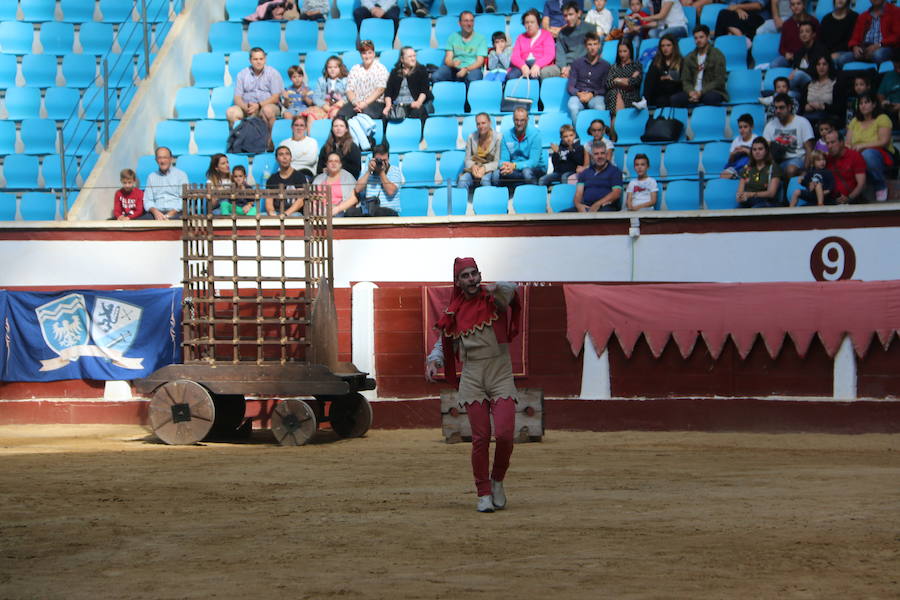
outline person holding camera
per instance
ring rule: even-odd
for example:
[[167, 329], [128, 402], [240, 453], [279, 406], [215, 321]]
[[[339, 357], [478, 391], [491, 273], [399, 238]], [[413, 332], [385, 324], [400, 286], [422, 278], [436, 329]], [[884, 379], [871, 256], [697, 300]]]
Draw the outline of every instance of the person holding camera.
[[372, 149], [373, 157], [357, 181], [355, 187], [355, 195], [361, 199], [359, 204], [345, 211], [345, 216], [398, 216], [400, 207], [399, 196], [399, 189], [403, 181], [401, 170], [397, 167], [390, 164], [389, 148], [384, 144], [379, 144]]

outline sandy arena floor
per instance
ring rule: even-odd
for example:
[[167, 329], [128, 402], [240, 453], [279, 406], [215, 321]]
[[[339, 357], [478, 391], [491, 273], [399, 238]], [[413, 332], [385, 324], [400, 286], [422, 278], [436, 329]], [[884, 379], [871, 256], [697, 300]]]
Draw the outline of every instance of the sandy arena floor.
[[681, 433], [595, 433], [549, 432], [543, 443], [517, 446], [507, 484], [510, 508], [494, 514], [476, 514], [466, 444], [445, 445], [438, 430], [374, 431], [361, 440], [326, 440], [305, 447], [281, 448], [261, 432], [250, 443], [173, 447], [153, 443], [141, 428], [118, 426], [0, 426], [0, 599], [323, 598], [657, 598], [900, 598], [900, 436], [766, 435]]

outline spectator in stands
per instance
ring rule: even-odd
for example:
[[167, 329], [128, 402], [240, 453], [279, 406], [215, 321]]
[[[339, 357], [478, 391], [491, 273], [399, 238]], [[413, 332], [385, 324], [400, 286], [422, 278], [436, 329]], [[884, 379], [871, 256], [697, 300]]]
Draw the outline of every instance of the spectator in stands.
[[591, 166], [579, 173], [574, 198], [574, 208], [566, 210], [581, 212], [616, 211], [620, 210], [623, 187], [623, 179], [621, 170], [608, 161], [606, 145], [601, 141], [594, 141], [591, 145]]
[[502, 185], [511, 189], [522, 183], [529, 184], [536, 184], [538, 180], [546, 171], [546, 159], [543, 151], [540, 131], [535, 126], [529, 126], [529, 118], [528, 111], [522, 107], [517, 107], [513, 114], [513, 127], [503, 133], [500, 149], [500, 163], [498, 169], [492, 172], [492, 186]]
[[660, 39], [657, 52], [653, 59], [647, 72], [644, 88], [644, 96], [651, 106], [670, 106], [671, 98], [682, 91], [681, 72], [683, 68], [683, 59], [680, 52], [677, 39], [667, 34]]
[[849, 0], [834, 0], [833, 11], [823, 17], [819, 30], [819, 38], [826, 46], [835, 65], [839, 68], [845, 63], [851, 60], [853, 55], [849, 48], [849, 44], [858, 14], [849, 8]]
[[547, 186], [553, 183], [567, 183], [570, 177], [576, 174], [578, 167], [586, 168], [589, 164], [589, 156], [586, 150], [578, 138], [574, 127], [569, 124], [565, 124], [560, 127], [560, 144], [550, 144], [551, 152], [550, 157], [554, 168], [553, 172], [543, 175], [539, 180], [539, 185]]
[[811, 154], [811, 167], [804, 176], [801, 182], [802, 189], [795, 189], [790, 199], [790, 207], [796, 206], [801, 199], [808, 205], [836, 205], [835, 194], [835, 180], [833, 174], [827, 170], [827, 161], [826, 154], [818, 150], [814, 150]]
[[389, 74], [385, 66], [379, 62], [375, 55], [374, 43], [370, 40], [361, 40], [357, 46], [362, 60], [361, 64], [354, 65], [350, 70], [347, 80], [346, 92], [348, 101], [338, 113], [348, 119], [361, 113], [365, 114], [375, 119], [382, 119], [384, 112], [383, 94], [386, 87]]
[[779, 56], [770, 63], [770, 67], [784, 67], [791, 66], [794, 61], [795, 55], [800, 49], [803, 43], [800, 37], [800, 24], [805, 23], [812, 23], [814, 32], [818, 30], [819, 24], [815, 17], [806, 12], [805, 0], [790, 0], [791, 17], [784, 21], [781, 31], [781, 38], [779, 48]]
[[330, 14], [330, 4], [329, 0], [303, 0], [298, 18], [304, 20], [324, 21]]
[[606, 0], [593, 0], [593, 8], [588, 11], [585, 17], [585, 22], [595, 27], [598, 38], [602, 41], [608, 37], [613, 27], [613, 15], [606, 7]]
[[486, 38], [479, 32], [474, 31], [474, 14], [469, 11], [462, 11], [459, 18], [460, 31], [450, 35], [447, 41], [447, 48], [444, 59], [444, 64], [434, 73], [432, 78], [434, 82], [460, 80], [468, 83], [472, 81], [481, 80], [483, 75], [482, 70], [488, 51]]
[[836, 202], [840, 204], [865, 202], [862, 196], [866, 183], [866, 164], [859, 152], [845, 146], [844, 138], [840, 131], [834, 130], [826, 135], [826, 141], [828, 148], [827, 168], [835, 177]]
[[316, 173], [319, 154], [319, 145], [315, 139], [307, 135], [307, 122], [305, 117], [295, 116], [292, 121], [292, 136], [280, 142], [278, 146], [285, 146], [291, 151], [292, 159], [291, 165], [295, 170], [304, 172], [311, 177]]
[[845, 122], [849, 123], [855, 116], [857, 109], [858, 99], [864, 95], [872, 91], [872, 85], [866, 72], [857, 72], [852, 79], [852, 95], [845, 97], [844, 103], [845, 109], [843, 113], [845, 118]]
[[766, 106], [765, 113], [767, 121], [775, 117], [775, 110], [772, 104], [776, 95], [783, 93], [788, 95], [791, 98], [793, 114], [799, 114], [800, 110], [800, 104], [798, 99], [799, 93], [790, 91], [790, 81], [787, 77], [779, 76], [773, 80], [774, 92], [764, 91], [763, 96], [759, 98], [759, 101]]
[[159, 169], [148, 176], [144, 192], [144, 208], [146, 212], [139, 218], [161, 220], [180, 219], [183, 207], [182, 200], [182, 188], [189, 183], [186, 173], [172, 165], [173, 161], [171, 151], [168, 147], [162, 146], [155, 150], [155, 158]]
[[645, 8], [642, 0], [629, 0], [629, 6], [630, 10], [623, 18], [623, 33], [621, 41], [632, 45], [635, 38], [644, 39], [648, 37], [648, 32], [652, 25], [648, 19], [649, 15], [649, 8]]
[[[607, 130], [606, 125], [602, 119], [595, 119], [590, 123], [588, 131], [591, 138], [587, 146], [591, 147], [594, 141], [602, 141], [606, 148], [607, 156], [607, 160], [612, 163], [613, 162], [614, 144], [606, 134]], [[575, 171], [579, 173], [587, 167], [580, 167]]]
[[317, 80], [312, 98], [315, 106], [321, 108], [322, 113], [314, 112], [309, 113], [317, 118], [334, 118], [347, 102], [346, 92], [348, 72], [341, 58], [336, 56], [330, 56], [326, 62], [322, 75]]
[[[303, 172], [297, 171], [291, 166], [292, 156], [290, 148], [280, 145], [275, 152], [275, 157], [280, 169], [271, 175], [266, 182], [266, 189], [296, 189], [307, 184], [311, 181], [311, 177]], [[266, 199], [266, 213], [271, 216], [282, 213], [286, 216], [301, 215], [303, 207], [303, 198], [297, 198], [285, 209], [283, 200], [270, 197]]]
[[545, 30], [549, 31], [556, 38], [559, 32], [565, 25], [565, 16], [564, 16], [566, 0], [546, 0], [542, 11], [543, 17], [540, 21], [540, 27]]
[[[395, 109], [396, 119], [411, 118], [426, 119], [428, 115], [434, 112], [433, 103], [433, 96], [431, 91], [429, 75], [425, 66], [417, 62], [416, 52], [412, 47], [406, 46], [401, 49], [400, 56], [389, 76], [384, 97], [385, 107], [383, 113], [385, 118], [390, 118], [391, 110]], [[396, 110], [402, 110], [403, 115], [399, 116]]]
[[[682, 91], [674, 95], [671, 100], [671, 106], [682, 107], [699, 104], [708, 105], [719, 105], [728, 100], [728, 95], [726, 89], [726, 81], [727, 75], [725, 58], [721, 51], [711, 46], [709, 42], [709, 27], [701, 24], [694, 28], [693, 36], [695, 41], [695, 49], [685, 57], [681, 75]], [[724, 14], [729, 11], [723, 11], [719, 14]]]
[[572, 63], [586, 54], [585, 40], [587, 34], [594, 33], [595, 28], [581, 21], [582, 14], [579, 5], [573, 0], [569, 0], [564, 7], [565, 24], [558, 32], [556, 42], [556, 65], [560, 71], [560, 76], [568, 78]]
[[606, 82], [610, 67], [609, 63], [600, 57], [600, 41], [597, 35], [588, 33], [585, 37], [585, 46], [586, 54], [572, 62], [568, 77], [567, 90], [570, 95], [567, 106], [573, 123], [577, 122], [578, 115], [584, 108], [597, 109], [605, 109]]
[[360, 203], [344, 212], [346, 216], [398, 216], [400, 208], [399, 190], [404, 178], [399, 167], [391, 165], [388, 147], [381, 143], [372, 149], [373, 156], [369, 163], [368, 168], [357, 181], [355, 187], [355, 195], [361, 199]]
[[345, 217], [345, 211], [357, 205], [357, 200], [355, 192], [356, 179], [350, 173], [343, 169], [341, 156], [336, 153], [332, 153], [327, 156], [325, 170], [312, 181], [314, 185], [328, 186], [331, 192], [332, 212], [333, 217]]
[[496, 31], [492, 36], [492, 47], [488, 53], [486, 68], [483, 78], [486, 80], [504, 82], [511, 65], [512, 47], [508, 44], [508, 40], [505, 33], [501, 31]]
[[[232, 186], [231, 175], [231, 170], [227, 155], [220, 153], [212, 155], [206, 174], [206, 185], [210, 187], [224, 188]], [[207, 211], [212, 212], [219, 207], [220, 199], [211, 195], [207, 196], [208, 200]]]
[[761, 1], [729, 0], [727, 8], [718, 14], [715, 26], [715, 36], [730, 35], [746, 36], [749, 40], [753, 38], [756, 32], [764, 23], [763, 11], [765, 6]]
[[476, 115], [476, 131], [469, 136], [466, 142], [464, 169], [457, 181], [457, 187], [465, 188], [471, 191], [473, 187], [491, 185], [492, 176], [499, 166], [501, 137], [494, 129], [491, 116], [483, 112]]
[[635, 176], [630, 179], [626, 191], [626, 208], [631, 211], [646, 210], [653, 210], [656, 206], [658, 194], [658, 184], [655, 179], [651, 177], [647, 174], [649, 167], [649, 158], [646, 154], [640, 153], [634, 157], [633, 163]]
[[848, 44], [851, 50], [854, 60], [881, 63], [891, 59], [892, 49], [900, 46], [900, 8], [882, 0], [871, 0], [871, 5], [868, 10], [860, 14], [855, 24], [852, 36]]
[[[222, 215], [231, 215], [233, 210], [237, 215], [252, 216], [257, 214], [256, 200], [249, 198], [235, 198], [228, 200], [222, 200], [220, 204], [220, 210]], [[242, 165], [235, 165], [231, 174], [232, 190], [239, 190], [248, 189], [246, 168]]]
[[736, 178], [749, 161], [750, 154], [753, 140], [753, 130], [754, 122], [751, 114], [745, 113], [738, 118], [738, 127], [739, 133], [731, 143], [728, 161], [720, 175], [720, 178], [731, 179]]
[[282, 92], [283, 114], [284, 118], [291, 119], [298, 115], [304, 115], [310, 106], [314, 105], [311, 91], [307, 85], [305, 79], [305, 75], [302, 68], [298, 65], [290, 66], [287, 72], [292, 85]]
[[769, 142], [763, 137], [758, 137], [753, 140], [748, 164], [742, 169], [736, 197], [739, 208], [775, 207], [785, 205], [780, 201], [779, 187], [782, 175], [780, 167], [774, 162], [769, 150]]
[[134, 171], [126, 168], [120, 171], [120, 178], [121, 188], [117, 190], [114, 196], [114, 219], [122, 221], [136, 219], [140, 218], [144, 214], [143, 193], [137, 186], [137, 177]]
[[250, 66], [243, 69], [238, 73], [235, 84], [234, 105], [228, 108], [226, 112], [226, 117], [231, 124], [246, 117], [259, 116], [263, 118], [271, 129], [280, 112], [280, 100], [284, 87], [283, 79], [276, 69], [266, 64], [266, 53], [263, 49], [256, 47], [250, 50]]
[[814, 148], [815, 150], [819, 150], [827, 155], [828, 151], [827, 143], [825, 140], [828, 133], [837, 130], [835, 118], [829, 116], [818, 123], [816, 130], [820, 136], [816, 141]]
[[634, 60], [631, 44], [620, 42], [617, 48], [617, 60], [610, 68], [607, 77], [607, 90], [605, 98], [606, 109], [610, 111], [612, 118], [611, 126], [614, 130], [615, 115], [619, 110], [633, 106], [641, 97], [640, 92], [642, 76], [643, 76], [641, 65]]
[[393, 21], [395, 34], [397, 29], [400, 16], [400, 11], [397, 0], [361, 0], [359, 6], [353, 10], [353, 17], [358, 31], [363, 20], [367, 18], [389, 19]]
[[540, 78], [558, 76], [560, 71], [554, 63], [556, 58], [556, 50], [554, 36], [547, 30], [540, 27], [541, 16], [536, 9], [528, 9], [521, 18], [525, 31], [517, 39], [514, 45], [511, 60], [512, 66], [508, 74], [507, 80], [522, 77], [535, 79]]
[[243, 19], [250, 22], [268, 20], [286, 20], [290, 18], [297, 18], [297, 12], [293, 1], [289, 0], [259, 0], [258, 4], [253, 13]]
[[662, 0], [660, 10], [645, 19], [655, 26], [650, 29], [648, 33], [651, 38], [661, 38], [667, 34], [677, 39], [688, 37], [688, 22], [680, 0]]
[[777, 33], [781, 31], [783, 26], [784, 20], [788, 18], [790, 14], [790, 0], [769, 0], [769, 13], [768, 17], [761, 26], [757, 29], [756, 33]]
[[884, 74], [878, 89], [877, 93], [879, 101], [888, 116], [890, 116], [896, 129], [900, 123], [900, 48], [894, 48], [892, 60], [894, 69]]
[[807, 87], [803, 115], [814, 125], [832, 114], [834, 99], [834, 87], [835, 83], [832, 64], [829, 57], [825, 55], [817, 58], [813, 66], [813, 79]]
[[847, 126], [846, 145], [861, 154], [866, 164], [867, 179], [871, 184], [875, 192], [875, 201], [886, 202], [888, 194], [886, 176], [886, 171], [894, 166], [897, 155], [892, 142], [892, 123], [889, 117], [883, 113], [875, 95], [870, 92], [859, 97], [855, 117]]
[[799, 95], [816, 76], [816, 63], [821, 58], [828, 60], [828, 52], [824, 45], [816, 39], [816, 33], [813, 23], [805, 20], [799, 27], [800, 47], [794, 52], [791, 64], [792, 70], [788, 77], [791, 90]]
[[814, 136], [811, 124], [806, 118], [793, 114], [791, 98], [786, 94], [780, 93], [774, 97], [773, 105], [775, 109], [775, 117], [766, 123], [762, 136], [769, 142], [783, 147], [784, 157], [779, 160], [778, 164], [785, 177], [789, 179], [800, 174], [804, 170], [806, 154], [814, 149]]
[[716, 1], [714, 0], [682, 0], [682, 6], [692, 6], [695, 8], [698, 19], [701, 16], [703, 8], [707, 5]]
[[349, 130], [347, 120], [340, 116], [336, 116], [332, 122], [331, 131], [319, 154], [316, 172], [320, 173], [324, 171], [328, 155], [335, 152], [341, 157], [343, 169], [349, 172], [354, 178], [358, 178], [361, 170], [361, 151], [358, 145], [354, 142]]

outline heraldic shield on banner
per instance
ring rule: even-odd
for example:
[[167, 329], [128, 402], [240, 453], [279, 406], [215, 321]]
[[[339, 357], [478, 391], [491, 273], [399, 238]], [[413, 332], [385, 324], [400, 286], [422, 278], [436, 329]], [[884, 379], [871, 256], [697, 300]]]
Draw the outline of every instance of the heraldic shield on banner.
[[[92, 320], [89, 316], [84, 297], [80, 294], [70, 294], [35, 308], [44, 341], [59, 357], [41, 361], [41, 371], [52, 371], [63, 367], [83, 356], [89, 356], [108, 359], [117, 366], [130, 369], [142, 369], [142, 358], [127, 358], [123, 356], [133, 343], [139, 325], [142, 308], [131, 304], [112, 299], [98, 297], [95, 302]], [[92, 337], [95, 344], [89, 344]]]

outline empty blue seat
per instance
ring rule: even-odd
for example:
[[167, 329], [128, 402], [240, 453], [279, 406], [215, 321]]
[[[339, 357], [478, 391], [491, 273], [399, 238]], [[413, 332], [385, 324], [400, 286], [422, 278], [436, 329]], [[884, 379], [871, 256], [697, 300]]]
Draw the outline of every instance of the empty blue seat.
[[[434, 29], [435, 37], [437, 41], [437, 48], [446, 49], [449, 36], [460, 30], [458, 22], [458, 16], [449, 15], [436, 18]], [[484, 37], [489, 37], [491, 33], [487, 33]]]
[[[546, 112], [540, 117], [538, 128], [541, 132], [542, 147], [549, 147], [551, 143], [559, 144], [560, 136], [560, 128], [564, 125], [571, 125], [571, 120], [568, 112]], [[587, 144], [587, 139], [582, 138], [582, 143]]]
[[210, 155], [217, 153], [224, 152], [226, 148], [229, 133], [228, 122], [219, 120], [201, 120], [196, 123], [194, 129], [194, 141], [197, 147], [197, 154]]
[[[41, 172], [44, 182], [44, 187], [48, 188], [59, 189], [63, 187], [62, 167], [60, 155], [56, 154], [49, 154], [43, 157], [41, 168]], [[65, 184], [67, 188], [75, 187], [77, 182], [78, 168], [77, 162], [70, 157], [66, 162], [66, 180]]]
[[92, 54], [100, 56], [105, 55], [109, 52], [113, 44], [114, 35], [112, 25], [107, 23], [93, 22], [86, 22], [79, 27], [79, 41], [85, 54]]
[[705, 143], [701, 157], [702, 164], [706, 179], [710, 179], [718, 176], [724, 169], [728, 161], [730, 154], [730, 143], [726, 142]]
[[288, 50], [295, 52], [305, 53], [316, 49], [318, 42], [318, 23], [314, 21], [298, 20], [292, 20], [287, 22], [284, 34], [286, 45]]
[[277, 147], [278, 143], [282, 140], [292, 137], [292, 124], [290, 120], [286, 119], [278, 119], [275, 123], [273, 127], [271, 136], [273, 144]]
[[867, 70], [877, 70], [877, 65], [873, 63], [869, 63], [858, 61], [851, 61], [844, 64], [842, 70], [846, 72], [852, 71]]
[[563, 212], [563, 211], [574, 208], [574, 197], [576, 189], [576, 185], [572, 184], [557, 184], [551, 188], [550, 197], [550, 207], [553, 213]]
[[727, 35], [716, 37], [714, 45], [719, 50], [725, 55], [727, 69], [730, 71], [738, 68], [743, 69], [747, 69], [747, 38], [743, 36]]
[[16, 57], [12, 55], [0, 54], [0, 89], [5, 89], [16, 86], [16, 80], [18, 68]]
[[7, 90], [5, 98], [5, 104], [8, 115], [7, 119], [18, 120], [29, 118], [38, 118], [40, 115], [41, 97], [40, 90], [36, 88], [14, 87]]
[[57, 209], [57, 198], [56, 194], [48, 192], [25, 192], [21, 197], [20, 211], [23, 219], [27, 221], [50, 221], [56, 219]]
[[[207, 88], [221, 87], [224, 83], [225, 61], [224, 54], [220, 52], [196, 53], [192, 59], [191, 72], [194, 82], [194, 87]], [[241, 68], [246, 67], [246, 62]]]
[[667, 146], [663, 159], [667, 178], [697, 178], [700, 168], [699, 161], [700, 155], [699, 150], [699, 146], [695, 144], [680, 143], [676, 143]]
[[176, 96], [174, 109], [175, 111], [175, 118], [181, 120], [193, 120], [206, 119], [208, 115], [210, 94], [208, 89], [204, 88], [188, 87], [178, 89]]
[[434, 115], [459, 115], [465, 112], [464, 108], [466, 97], [466, 85], [462, 82], [443, 81], [434, 83], [432, 90], [434, 97]]
[[[493, 33], [497, 31], [506, 31], [506, 18], [500, 14], [477, 14], [475, 17], [475, 30], [482, 33], [489, 41]], [[513, 44], [516, 40], [511, 40]]]
[[547, 188], [544, 186], [527, 184], [518, 186], [514, 191], [513, 200], [513, 209], [516, 214], [524, 214], [547, 213]]
[[742, 104], [734, 106], [731, 111], [730, 121], [731, 137], [733, 138], [738, 135], [738, 118], [744, 114], [749, 114], [753, 119], [753, 131], [755, 135], [761, 135], [765, 125], [766, 120], [765, 115], [765, 109], [760, 103], [754, 104]]
[[266, 52], [279, 51], [281, 48], [281, 21], [256, 21], [249, 24], [247, 32], [248, 44], [251, 48], [256, 47], [263, 48]]
[[250, 67], [249, 56], [249, 52], [245, 51], [233, 51], [227, 54], [228, 65], [227, 70], [232, 79], [232, 85], [242, 69]]
[[48, 54], [63, 55], [72, 52], [74, 41], [74, 28], [71, 23], [51, 22], [42, 23], [39, 34], [39, 38], [43, 49], [43, 53]]
[[[169, 20], [169, 0], [146, 0], [146, 11], [148, 23], [160, 23]], [[136, 5], [139, 11], [141, 8], [141, 4], [139, 1]]]
[[15, 194], [9, 193], [0, 193], [0, 221], [12, 221], [16, 219], [17, 209], [17, 200]]
[[268, 169], [269, 173], [274, 173], [278, 168], [274, 153], [265, 153], [254, 156], [251, 166], [250, 172], [256, 184], [264, 186], [266, 182], [265, 173]]
[[33, 156], [21, 154], [12, 154], [5, 158], [3, 164], [3, 173], [6, 180], [6, 187], [12, 189], [33, 189], [38, 187], [39, 161], [37, 156]]
[[346, 51], [340, 54], [340, 58], [346, 67], [348, 71], [352, 69], [352, 67], [362, 62], [358, 51], [354, 50], [349, 50], [351, 51]]
[[94, 153], [97, 145], [98, 137], [98, 128], [96, 123], [92, 121], [72, 119], [66, 122], [62, 129], [62, 137], [65, 154], [73, 156], [82, 156]]
[[[221, 52], [228, 53], [241, 51], [243, 44], [243, 25], [239, 22], [223, 21], [214, 23], [211, 26], [209, 37], [209, 41], [213, 52]], [[242, 66], [247, 66], [245, 62]]]
[[57, 58], [55, 55], [43, 54], [30, 54], [23, 56], [22, 64], [22, 72], [26, 86], [44, 88], [51, 87], [56, 85], [57, 68]]
[[111, 54], [112, 60], [108, 64], [108, 87], [123, 88], [133, 85], [135, 76], [135, 56], [132, 54]]
[[35, 155], [48, 154], [56, 152], [56, 148], [57, 130], [55, 121], [48, 119], [24, 119], [22, 123], [20, 134], [24, 147], [24, 153]]
[[692, 141], [697, 142], [716, 141], [726, 139], [725, 127], [726, 123], [726, 110], [724, 106], [698, 106], [693, 111], [690, 122], [690, 126], [693, 132], [693, 136]]
[[502, 93], [502, 87], [500, 83], [496, 81], [479, 80], [471, 82], [468, 89], [468, 102], [472, 113], [486, 112], [489, 114], [496, 114], [500, 112], [500, 108]]
[[399, 122], [389, 122], [385, 131], [386, 139], [392, 152], [399, 153], [418, 150], [422, 134], [422, 129], [421, 120], [409, 118]]
[[[324, 38], [327, 49], [331, 52], [341, 52], [355, 50], [356, 48], [357, 29], [352, 19], [345, 19], [330, 19], [326, 20], [324, 28]], [[376, 45], [376, 51], [380, 49]]]
[[309, 128], [309, 136], [315, 139], [321, 148], [325, 143], [330, 133], [332, 121], [331, 119], [316, 119]]
[[833, 0], [817, 0], [814, 15], [820, 21], [829, 13], [833, 11]]
[[4, 120], [0, 122], [0, 155], [16, 154], [16, 144], [17, 136], [15, 122]]
[[44, 99], [44, 104], [48, 119], [59, 120], [57, 121], [66, 120], [71, 117], [78, 118], [78, 107], [80, 100], [80, 93], [78, 89], [65, 87], [52, 87], [47, 90]]
[[[699, 23], [708, 26], [711, 32], [714, 32], [717, 18], [719, 13], [727, 7], [723, 4], [710, 4], [705, 6], [704, 6], [699, 18]], [[693, 42], [690, 36], [687, 38], [683, 38], [690, 40], [692, 44]]]
[[648, 176], [656, 178], [660, 177], [660, 172], [662, 159], [661, 154], [661, 146], [657, 145], [637, 144], [628, 148], [625, 164], [621, 166], [622, 170], [628, 172], [631, 177], [635, 177], [636, 173], [634, 169], [634, 157], [639, 154], [643, 154], [647, 155], [649, 164], [648, 171]]
[[[617, 144], [633, 144], [641, 142], [640, 138], [644, 131], [648, 117], [648, 111], [631, 108], [626, 108], [617, 112], [615, 126], [618, 137]], [[579, 121], [581, 116], [579, 113]]]
[[781, 36], [779, 33], [762, 33], [755, 36], [752, 43], [751, 52], [754, 62], [757, 67], [771, 63], [774, 59], [780, 56], [779, 52], [779, 48]]
[[588, 133], [590, 124], [595, 120], [602, 120], [608, 130], [611, 120], [610, 111], [598, 109], [587, 109], [581, 111], [578, 115], [575, 125], [576, 133], [584, 143], [588, 143], [594, 137]]
[[[131, 21], [127, 21], [119, 25], [116, 35], [116, 39], [121, 53], [126, 54], [128, 53], [133, 54], [143, 51], [144, 35], [143, 27], [142, 23]], [[152, 32], [148, 31], [148, 35]]]
[[425, 188], [404, 187], [400, 189], [400, 215], [404, 217], [427, 216], [428, 210], [428, 190]]
[[700, 207], [699, 182], [695, 180], [677, 180], [668, 182], [665, 192], [664, 201], [667, 210], [698, 210]]
[[60, 6], [63, 13], [63, 21], [69, 23], [85, 23], [93, 20], [95, 4], [92, 0], [60, 0]]
[[240, 23], [246, 17], [255, 12], [258, 3], [257, 0], [226, 0], [226, 10], [229, 21]]
[[[454, 187], [450, 189], [450, 214], [458, 216], [465, 215], [467, 211], [468, 199], [468, 193], [466, 189]], [[441, 187], [435, 190], [432, 199], [432, 211], [435, 216], [448, 216], [448, 187]]]
[[[401, 167], [405, 185], [416, 187], [429, 187], [435, 185], [436, 163], [436, 155], [432, 153], [417, 151], [412, 151], [403, 155]], [[395, 152], [392, 146], [391, 151]]]
[[177, 167], [186, 173], [189, 183], [196, 184], [206, 184], [206, 172], [209, 166], [210, 158], [209, 156], [197, 154], [186, 154], [178, 157], [176, 163]]
[[432, 65], [439, 66], [443, 64], [445, 54], [445, 50], [437, 48], [428, 48], [417, 51], [417, 59], [419, 63], [426, 65]]
[[[509, 25], [508, 38], [512, 44], [522, 33], [524, 33], [524, 26], [519, 18], [514, 17], [511, 20]], [[616, 46], [616, 44], [607, 44], [611, 46]]]
[[398, 61], [400, 57], [400, 50], [391, 48], [381, 51], [379, 54], [379, 60], [390, 72]]
[[234, 86], [220, 86], [212, 89], [212, 93], [210, 97], [210, 104], [212, 109], [213, 117], [218, 119], [222, 119], [226, 118], [227, 109], [234, 104]]
[[[308, 52], [305, 57], [304, 64], [304, 70], [311, 81], [315, 82], [322, 74], [328, 59], [332, 56], [332, 53], [325, 51], [319, 51], [318, 50]], [[229, 68], [231, 69], [230, 63]], [[233, 77], [234, 72], [232, 71]]]
[[392, 20], [388, 19], [370, 18], [362, 19], [359, 30], [359, 39], [365, 39], [372, 40], [376, 49], [381, 50], [392, 48], [394, 44], [394, 25]]
[[509, 201], [507, 188], [503, 187], [489, 187], [484, 186], [476, 188], [473, 197], [473, 210], [476, 215], [494, 215], [507, 214]]
[[429, 48], [431, 38], [432, 28], [430, 19], [410, 17], [406, 18], [400, 20], [397, 35], [398, 39], [401, 40], [403, 45], [408, 45], [418, 50]]
[[16, 21], [18, 18], [18, 4], [16, 0], [12, 0], [12, 1], [0, 3], [0, 21]]
[[155, 147], [164, 146], [169, 147], [173, 155], [189, 154], [190, 130], [189, 124], [185, 122], [171, 121], [172, 120], [159, 122], [156, 127], [155, 142]]
[[82, 89], [92, 86], [97, 80], [97, 64], [96, 59], [93, 55], [85, 54], [70, 54], [63, 57], [62, 71], [66, 86]]
[[446, 151], [441, 153], [438, 168], [443, 183], [451, 182], [455, 182], [463, 170], [465, 161], [465, 152], [461, 150]]
[[703, 196], [705, 207], [711, 210], [732, 209], [737, 207], [736, 194], [738, 187], [738, 180], [734, 179], [711, 179], [706, 182]]
[[[801, 186], [802, 177], [797, 176], [790, 179], [787, 187], [786, 196], [789, 202], [792, 199], [794, 191], [803, 189], [802, 184]], [[805, 206], [816, 205], [817, 201], [810, 201], [798, 198], [797, 206]]]
[[102, 21], [108, 23], [120, 23], [132, 20], [134, 9], [134, 3], [120, 0], [100, 0], [99, 4], [99, 8], [102, 15]]
[[726, 86], [729, 97], [729, 103], [738, 103], [755, 102], [760, 95], [762, 84], [762, 72], [758, 70], [737, 69], [729, 71]]
[[[448, 15], [459, 15], [461, 12], [466, 11], [474, 13], [476, 9], [476, 0], [444, 0], [444, 6]], [[491, 32], [485, 35], [486, 38], [490, 39]], [[433, 5], [434, 8], [434, 4], [438, 4], [436, 1]]]
[[148, 175], [158, 170], [158, 165], [156, 164], [154, 155], [143, 155], [139, 157], [135, 171], [140, 185], [142, 185], [146, 182]]
[[32, 24], [19, 21], [6, 21], [0, 23], [0, 51], [10, 54], [30, 54], [32, 51], [32, 47], [34, 35], [34, 29]]
[[[687, 28], [688, 32], [692, 32], [693, 28], [697, 23], [697, 9], [693, 6], [684, 6], [683, 9], [684, 14], [687, 21]], [[615, 23], [613, 26], [616, 27]]]
[[[23, 15], [22, 19], [27, 22], [42, 22], [53, 21], [55, 17], [56, 0], [20, 0], [20, 7]], [[9, 2], [16, 0], [6, 0]]]
[[540, 99], [544, 112], [563, 112], [568, 114], [567, 105], [569, 97], [567, 87], [568, 79], [560, 77], [552, 77], [542, 80], [540, 87]]
[[426, 147], [429, 151], [435, 152], [439, 152], [456, 149], [457, 143], [458, 128], [457, 119], [454, 117], [431, 117], [426, 120], [423, 133]]
[[[291, 85], [287, 72], [290, 67], [299, 66], [300, 62], [298, 53], [293, 51], [281, 52], [283, 51], [273, 51], [268, 54], [267, 59], [267, 64], [275, 69], [280, 73], [287, 88]], [[313, 78], [311, 83], [315, 84], [315, 78]]]

